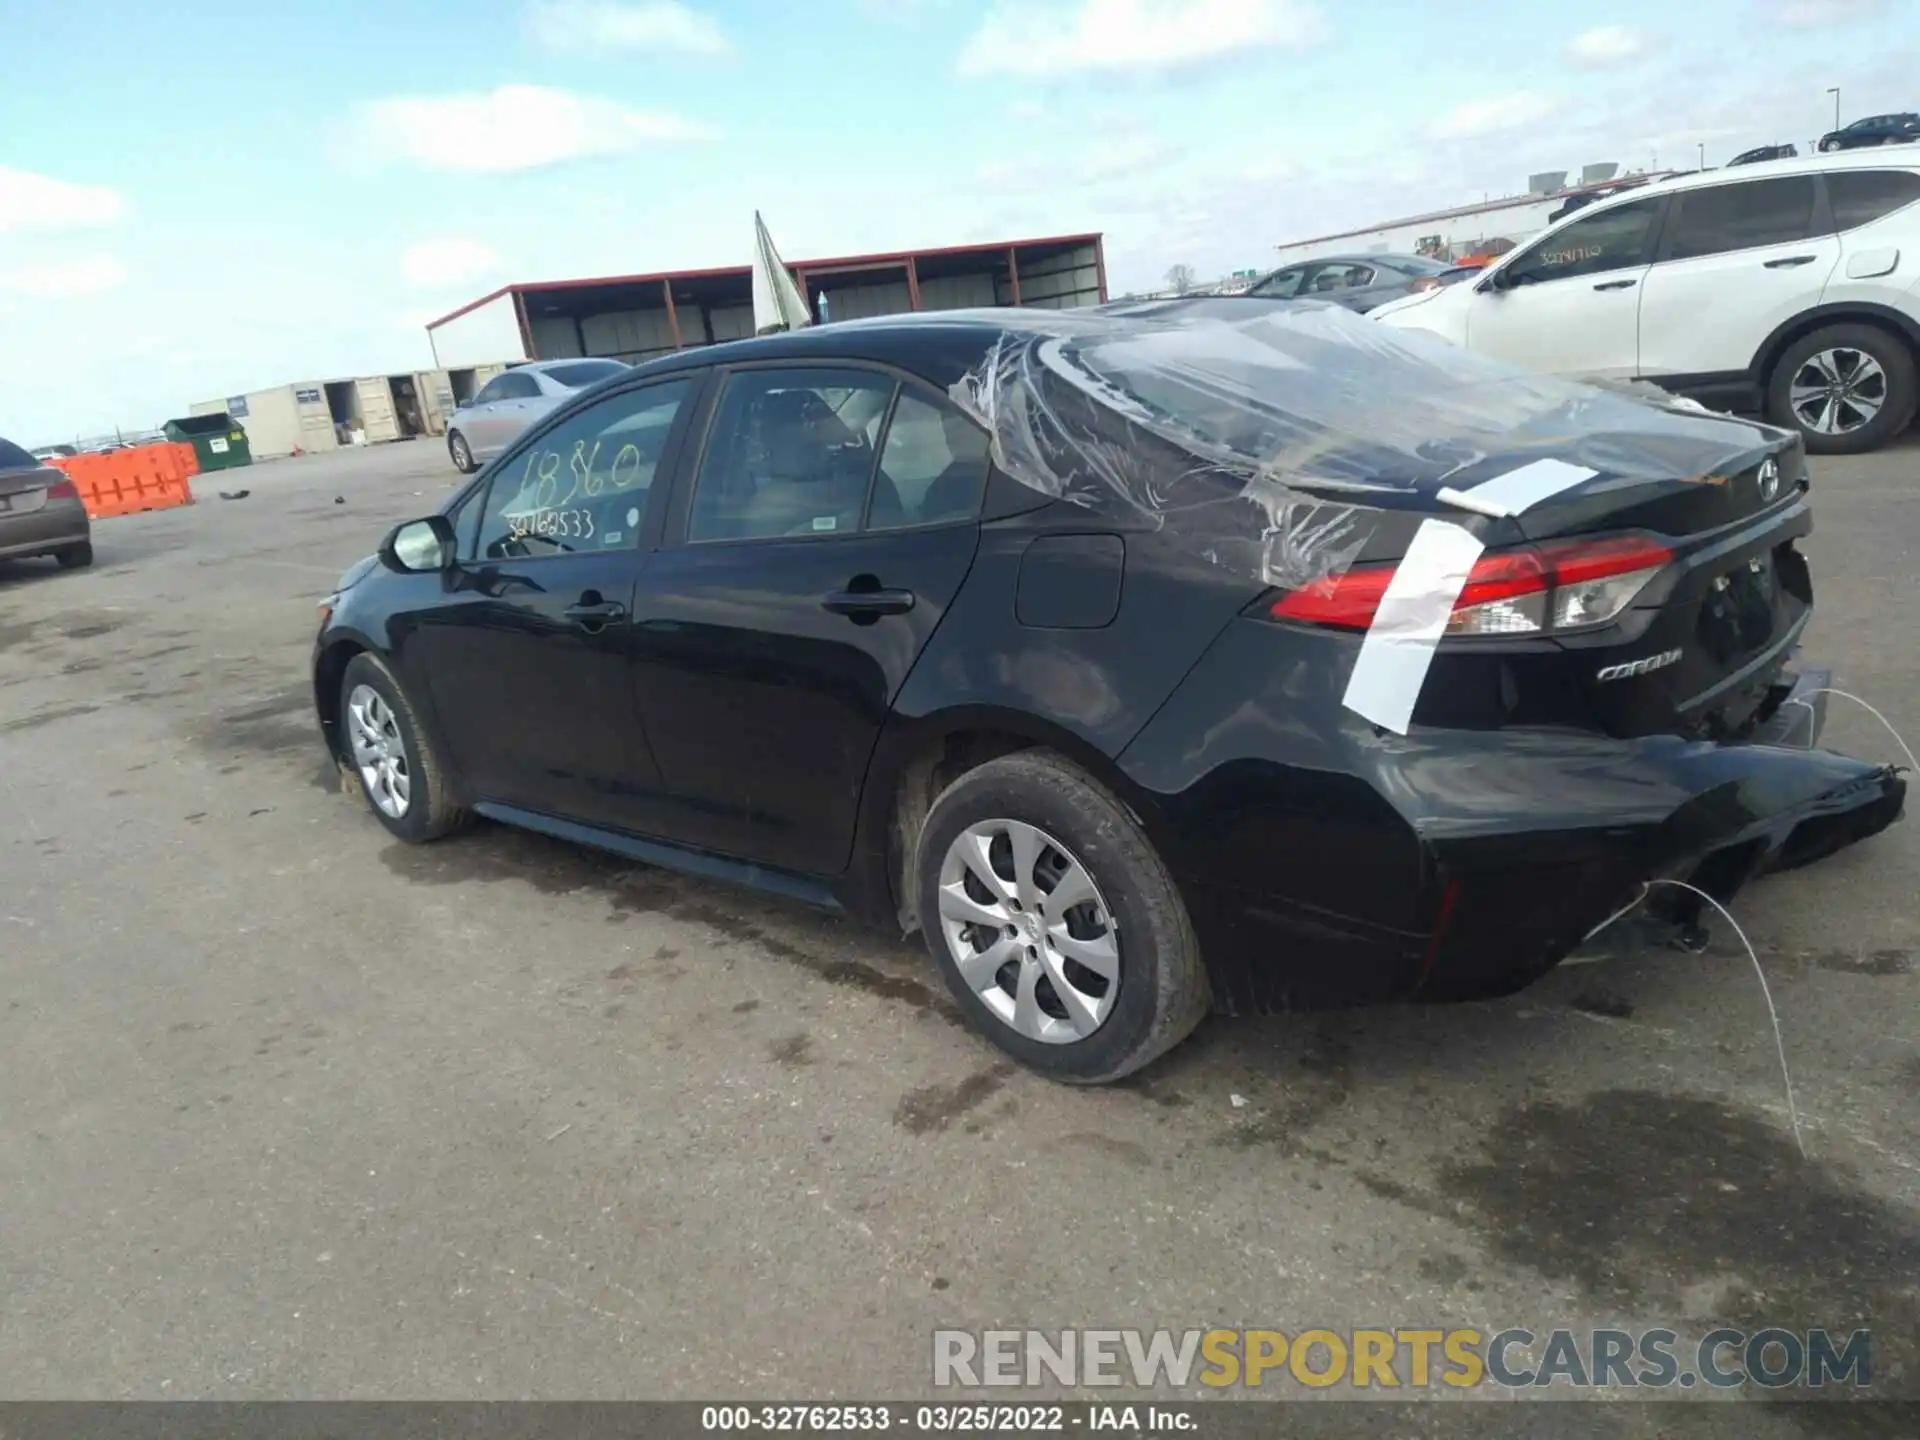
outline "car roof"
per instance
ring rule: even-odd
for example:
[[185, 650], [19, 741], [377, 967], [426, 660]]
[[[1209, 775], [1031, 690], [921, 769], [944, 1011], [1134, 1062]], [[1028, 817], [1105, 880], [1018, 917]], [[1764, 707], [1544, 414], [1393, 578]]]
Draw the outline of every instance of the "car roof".
[[[1891, 168], [1920, 169], [1920, 151], [1910, 153], [1890, 152], [1885, 148], [1877, 147], [1788, 157], [1755, 163], [1766, 167], [1761, 173], [1744, 166], [1739, 181], [1749, 183], [1759, 175], [1778, 176], [1858, 169], [1882, 169]], [[1695, 171], [1661, 180], [1607, 198], [1607, 203], [1619, 198], [1710, 186], [1723, 182], [1724, 168], [1715, 170]], [[1591, 213], [1598, 205], [1589, 205], [1579, 213]]]

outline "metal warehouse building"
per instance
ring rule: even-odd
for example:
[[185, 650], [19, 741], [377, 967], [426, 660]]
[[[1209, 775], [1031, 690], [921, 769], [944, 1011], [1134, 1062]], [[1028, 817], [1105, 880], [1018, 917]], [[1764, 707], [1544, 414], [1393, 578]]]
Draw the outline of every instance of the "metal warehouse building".
[[[605, 356], [633, 363], [676, 350], [748, 337], [754, 333], [751, 266], [511, 285], [501, 288], [427, 325], [436, 363], [447, 375], [453, 400], [461, 403], [502, 362]], [[788, 267], [819, 323], [901, 312], [1019, 305], [1041, 308], [1075, 308], [1100, 304], [1107, 298], [1102, 236], [1081, 234], [976, 245], [790, 262]]]

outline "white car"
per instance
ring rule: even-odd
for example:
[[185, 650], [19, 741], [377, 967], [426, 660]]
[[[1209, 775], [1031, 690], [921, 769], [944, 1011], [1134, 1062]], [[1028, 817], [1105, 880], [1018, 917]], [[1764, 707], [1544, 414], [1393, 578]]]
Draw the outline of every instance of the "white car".
[[1867, 150], [1774, 161], [1658, 181], [1583, 208], [1495, 262], [1480, 279], [1408, 296], [1370, 312], [1380, 323], [1431, 333], [1459, 346], [1535, 370], [1572, 377], [1650, 380], [1670, 392], [1726, 409], [1762, 409], [1777, 423], [1799, 429], [1814, 453], [1856, 453], [1878, 448], [1906, 428], [1920, 396], [1920, 157]]

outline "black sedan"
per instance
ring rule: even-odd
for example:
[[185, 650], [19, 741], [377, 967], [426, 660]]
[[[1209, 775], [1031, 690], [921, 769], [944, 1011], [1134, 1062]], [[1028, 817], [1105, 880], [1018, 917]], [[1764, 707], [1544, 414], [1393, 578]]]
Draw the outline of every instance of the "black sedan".
[[1920, 112], [1907, 112], [1866, 117], [1825, 135], [1818, 142], [1818, 150], [1824, 152], [1874, 146], [1920, 142]]
[[1643, 896], [1667, 925], [1691, 925], [1699, 902], [1675, 878], [1724, 899], [1762, 870], [1804, 862], [1891, 824], [1905, 792], [1894, 772], [1813, 748], [1825, 713], [1820, 674], [1788, 669], [1813, 601], [1799, 542], [1811, 526], [1804, 457], [1789, 433], [1529, 376], [1321, 305], [1219, 299], [1069, 312], [976, 311], [854, 322], [727, 344], [653, 361], [576, 398], [529, 432], [435, 514], [397, 527], [327, 600], [312, 670], [324, 741], [391, 833], [431, 841], [477, 815], [919, 931], [964, 1013], [1006, 1052], [1063, 1080], [1112, 1081], [1175, 1045], [1206, 1012], [1504, 993], [1530, 982]]
[[1372, 254], [1324, 257], [1288, 266], [1261, 278], [1242, 294], [1251, 299], [1313, 299], [1333, 303], [1361, 314], [1396, 298], [1451, 282], [1451, 263], [1416, 255]]

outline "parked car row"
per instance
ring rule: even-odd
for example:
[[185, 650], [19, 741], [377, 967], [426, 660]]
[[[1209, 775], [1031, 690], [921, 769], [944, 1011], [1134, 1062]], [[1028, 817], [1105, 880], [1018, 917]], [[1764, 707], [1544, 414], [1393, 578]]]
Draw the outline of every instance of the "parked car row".
[[1370, 312], [1379, 323], [1427, 333], [1486, 356], [1561, 376], [1642, 379], [1722, 409], [1763, 410], [1775, 423], [1797, 429], [1815, 453], [1854, 453], [1878, 448], [1903, 431], [1920, 407], [1920, 154], [1854, 148], [1746, 169], [1692, 173], [1605, 198], [1569, 216], [1492, 264], [1473, 282], [1437, 287], [1389, 301]]

